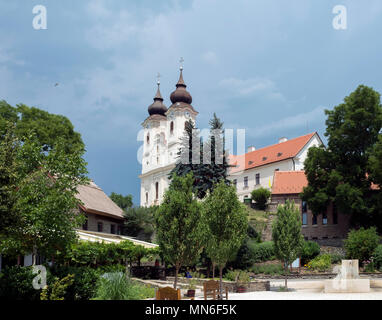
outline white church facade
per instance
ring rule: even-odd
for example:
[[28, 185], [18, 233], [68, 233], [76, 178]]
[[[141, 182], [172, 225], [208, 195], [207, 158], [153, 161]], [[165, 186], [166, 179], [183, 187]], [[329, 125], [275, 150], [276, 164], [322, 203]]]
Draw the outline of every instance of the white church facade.
[[[192, 98], [183, 79], [183, 67], [181, 67], [179, 80], [175, 90], [170, 97], [172, 104], [168, 109], [163, 103], [163, 99], [160, 92], [160, 84], [158, 80], [158, 89], [154, 101], [148, 108], [149, 117], [142, 123], [144, 130], [144, 140], [142, 160], [142, 171], [139, 177], [141, 179], [140, 206], [146, 206], [159, 205], [170, 183], [169, 174], [176, 164], [179, 150], [184, 133], [185, 123], [191, 119], [195, 124], [198, 113], [191, 104]], [[289, 140], [285, 138], [281, 138], [278, 143], [258, 150], [249, 146], [247, 154], [229, 157], [229, 163], [235, 166], [230, 169], [228, 178], [236, 186], [239, 199], [243, 201], [250, 196], [251, 191], [262, 186], [271, 190], [275, 171], [302, 171], [309, 147], [323, 145], [318, 133], [315, 132]]]

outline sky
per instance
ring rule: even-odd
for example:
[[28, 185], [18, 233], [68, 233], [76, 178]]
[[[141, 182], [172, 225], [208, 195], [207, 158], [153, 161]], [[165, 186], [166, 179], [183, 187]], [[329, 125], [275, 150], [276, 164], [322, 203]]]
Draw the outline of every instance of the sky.
[[[137, 152], [143, 142], [137, 139], [142, 123], [148, 115], [147, 109], [156, 93], [157, 72], [161, 73], [161, 91], [166, 107], [171, 105], [169, 97], [178, 79], [180, 57], [184, 58], [184, 79], [193, 98], [193, 106], [198, 112], [197, 125], [200, 129], [207, 128], [214, 111], [224, 123], [224, 128], [246, 129], [246, 144], [259, 148], [276, 143], [280, 137], [293, 138], [316, 130], [325, 143], [325, 109], [332, 109], [361, 84], [369, 86], [382, 93], [381, 53], [382, 49], [382, 0], [359, 1], [349, 0], [231, 0], [139, 0], [64, 0], [0, 0], [0, 99], [14, 105], [21, 103], [68, 117], [81, 134], [87, 150], [85, 157], [88, 164], [89, 176], [108, 194], [114, 192], [133, 195], [134, 203], [139, 204], [140, 174], [141, 166], [137, 159]], [[32, 11], [36, 5], [46, 6], [47, 28], [36, 30], [32, 25], [36, 15]], [[347, 21], [346, 29], [334, 29], [333, 20], [338, 15], [332, 11], [337, 4], [346, 7]]]

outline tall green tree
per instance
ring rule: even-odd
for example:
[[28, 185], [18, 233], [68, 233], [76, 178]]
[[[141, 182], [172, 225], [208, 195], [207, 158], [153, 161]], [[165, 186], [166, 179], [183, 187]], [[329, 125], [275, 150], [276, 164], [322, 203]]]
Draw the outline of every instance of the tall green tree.
[[125, 219], [124, 227], [124, 232], [128, 235], [134, 237], [141, 240], [151, 242], [154, 235], [155, 229], [155, 213], [159, 206], [153, 206], [151, 207], [132, 207], [127, 209], [124, 215]]
[[[66, 142], [62, 139], [58, 139], [54, 148], [47, 152], [41, 145], [40, 141], [33, 135], [19, 139], [14, 125], [10, 125], [0, 139], [1, 148], [0, 158], [7, 154], [10, 158], [1, 164], [0, 172], [11, 178], [2, 180], [0, 187], [6, 194], [4, 203], [2, 194], [1, 198], [2, 205], [1, 212], [3, 217], [10, 212], [12, 217], [11, 223], [2, 226], [0, 233], [0, 250], [6, 253], [23, 253], [34, 252], [34, 257], [37, 250], [42, 254], [51, 255], [57, 250], [63, 250], [76, 239], [75, 229], [82, 224], [84, 218], [78, 211], [79, 200], [75, 197], [78, 185], [87, 183], [86, 171], [86, 164], [82, 157], [84, 149], [80, 148], [77, 152], [67, 153]], [[12, 152], [3, 152], [8, 150]]]
[[375, 223], [375, 218], [378, 214], [374, 197], [374, 192], [371, 187], [372, 180], [369, 174], [370, 157], [373, 153], [374, 147], [377, 142], [382, 125], [382, 108], [380, 100], [380, 94], [369, 87], [361, 85], [345, 99], [343, 103], [337, 106], [332, 110], [325, 110], [327, 117], [325, 134], [328, 138], [328, 148], [316, 147], [310, 148], [305, 165], [305, 170], [309, 184], [304, 190], [302, 195], [315, 215], [325, 212], [329, 202], [334, 202], [339, 210], [344, 213], [350, 214], [354, 225], [362, 226], [368, 226]]
[[228, 261], [235, 259], [236, 255], [246, 236], [248, 224], [247, 219], [247, 212], [245, 206], [238, 200], [235, 188], [226, 184], [222, 179], [215, 187], [212, 193], [207, 196], [203, 204], [203, 221], [207, 228], [207, 237], [206, 252], [214, 264], [219, 268], [220, 282], [220, 298], [222, 298], [222, 279], [223, 269]]
[[184, 135], [182, 139], [181, 147], [178, 152], [178, 160], [175, 167], [170, 174], [170, 178], [174, 173], [179, 176], [184, 176], [193, 171], [194, 179], [194, 191], [199, 199], [203, 199], [210, 190], [211, 192], [218, 181], [223, 180], [226, 184], [230, 183], [227, 177], [229, 165], [226, 152], [224, 148], [225, 144], [223, 124], [214, 112], [213, 118], [210, 121], [210, 132], [207, 140], [203, 141], [195, 125], [191, 120], [186, 123]]
[[110, 199], [118, 205], [121, 209], [125, 211], [133, 206], [133, 198], [131, 194], [124, 196], [123, 195], [112, 192], [110, 196]]
[[15, 108], [4, 101], [0, 101], [0, 135], [4, 133], [5, 122], [10, 122], [14, 124], [16, 128], [16, 134], [19, 139], [22, 140], [30, 134], [30, 132], [34, 132], [36, 139], [42, 147], [43, 151], [47, 152], [54, 148], [58, 141], [61, 140], [65, 142], [65, 146], [64, 151], [67, 153], [73, 153], [85, 147], [80, 134], [74, 130], [74, 127], [70, 120], [66, 117], [61, 115], [52, 114], [46, 111], [33, 107], [29, 107], [23, 104], [18, 104]]
[[284, 263], [285, 277], [285, 286], [287, 289], [287, 271], [290, 264], [297, 259], [302, 250], [303, 242], [303, 237], [301, 233], [301, 222], [299, 210], [294, 203], [287, 200], [286, 205], [279, 205], [277, 211], [277, 217], [272, 226], [272, 238], [274, 242], [274, 248], [276, 257]]
[[174, 175], [168, 190], [165, 193], [163, 202], [159, 207], [155, 215], [157, 236], [157, 240], [159, 244], [160, 250], [164, 258], [175, 266], [175, 275], [174, 288], [177, 288], [178, 274], [181, 266], [191, 264], [195, 262], [201, 253], [204, 243], [204, 226], [200, 217], [201, 205], [195, 198], [193, 192], [193, 187], [194, 179], [191, 172], [185, 176], [181, 177]]

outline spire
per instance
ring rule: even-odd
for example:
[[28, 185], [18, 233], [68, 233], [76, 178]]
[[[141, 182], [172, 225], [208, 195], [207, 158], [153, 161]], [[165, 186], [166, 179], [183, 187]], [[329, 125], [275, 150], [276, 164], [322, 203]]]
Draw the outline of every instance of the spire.
[[180, 66], [180, 74], [179, 79], [176, 85], [176, 90], [171, 94], [170, 98], [172, 103], [183, 102], [189, 104], [193, 103], [192, 102], [192, 97], [188, 91], [186, 89], [186, 85], [183, 78], [183, 64], [184, 60], [182, 57], [180, 60], [181, 65]]
[[154, 104], [153, 102], [148, 108], [148, 111], [150, 115], [158, 114], [161, 115], [165, 115], [166, 110], [167, 112], [167, 108], [163, 103], [163, 99], [160, 92], [160, 75], [158, 72], [157, 81], [157, 86], [158, 86], [156, 94], [153, 100], [154, 100]]

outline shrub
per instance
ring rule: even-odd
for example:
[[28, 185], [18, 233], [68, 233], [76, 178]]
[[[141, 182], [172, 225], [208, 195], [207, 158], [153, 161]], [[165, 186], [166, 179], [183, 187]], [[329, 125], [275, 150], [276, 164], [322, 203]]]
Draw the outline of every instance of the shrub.
[[251, 199], [256, 202], [257, 207], [262, 210], [264, 210], [266, 207], [267, 202], [271, 195], [271, 192], [267, 189], [262, 187], [252, 191], [251, 195]]
[[251, 269], [252, 272], [256, 274], [278, 275], [282, 275], [284, 274], [284, 270], [282, 264], [280, 263], [276, 264], [260, 265], [254, 265]]
[[40, 296], [41, 290], [34, 289], [32, 284], [33, 280], [36, 276], [36, 274], [33, 274], [33, 268], [31, 267], [12, 266], [4, 268], [0, 274], [0, 298], [4, 299], [17, 300], [40, 300]]
[[345, 249], [347, 258], [354, 259], [358, 259], [360, 264], [363, 264], [364, 261], [369, 260], [379, 243], [379, 237], [376, 231], [376, 227], [372, 227], [368, 229], [361, 228], [358, 230], [351, 230], [348, 234], [348, 236], [344, 244]]
[[69, 286], [73, 284], [74, 279], [74, 275], [70, 274], [69, 275], [63, 278], [64, 279], [59, 279], [57, 278], [55, 282], [50, 286], [46, 286], [42, 291], [40, 297], [41, 300], [64, 300], [64, 298], [66, 291]]
[[274, 247], [273, 242], [269, 241], [270, 242], [256, 243], [250, 243], [250, 248], [253, 261], [254, 262], [260, 262], [272, 260], [274, 259]]
[[345, 257], [343, 255], [337, 254], [331, 254], [331, 258], [332, 264], [336, 264], [341, 263], [341, 262]]
[[378, 245], [373, 254], [374, 259], [373, 260], [375, 264], [375, 267], [379, 270], [381, 270], [382, 268], [382, 245]]
[[87, 300], [91, 299], [94, 295], [96, 291], [97, 282], [101, 274], [103, 273], [101, 269], [95, 269], [88, 267], [73, 267], [57, 266], [52, 269], [52, 273], [58, 278], [62, 278], [69, 274], [74, 274], [74, 280], [72, 284], [68, 287], [64, 296], [65, 300]]
[[331, 266], [331, 255], [329, 254], [323, 254], [316, 257], [307, 264], [308, 268], [313, 270], [324, 271], [328, 270]]
[[236, 282], [240, 272], [240, 270], [228, 270], [224, 276], [225, 279], [229, 281], [233, 281]]
[[303, 264], [307, 263], [308, 262], [320, 254], [320, 247], [316, 242], [312, 241], [304, 241], [301, 255], [301, 259]]
[[139, 300], [154, 297], [155, 291], [152, 287], [145, 286], [135, 282], [128, 279], [126, 275], [122, 273], [106, 273], [100, 277], [97, 287], [97, 291], [95, 297], [96, 300]]

